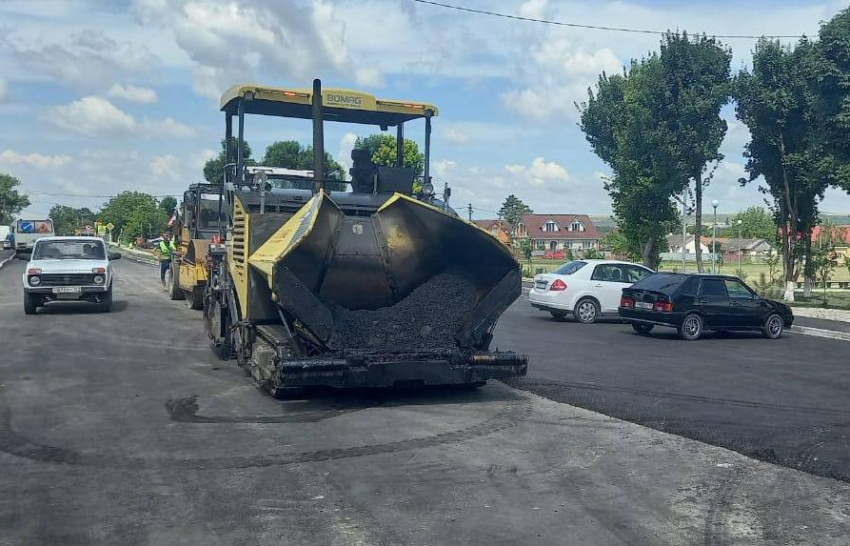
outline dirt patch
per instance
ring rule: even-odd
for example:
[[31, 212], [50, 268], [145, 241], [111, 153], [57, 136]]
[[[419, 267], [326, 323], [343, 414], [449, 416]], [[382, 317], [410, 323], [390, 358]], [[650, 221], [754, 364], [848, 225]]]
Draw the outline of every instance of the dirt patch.
[[384, 352], [450, 351], [457, 349], [455, 335], [470, 315], [475, 305], [476, 287], [469, 277], [455, 272], [442, 272], [418, 287], [402, 300], [392, 306], [371, 310], [351, 310], [337, 306], [331, 307], [334, 319], [335, 333], [329, 344], [332, 349], [360, 352]]

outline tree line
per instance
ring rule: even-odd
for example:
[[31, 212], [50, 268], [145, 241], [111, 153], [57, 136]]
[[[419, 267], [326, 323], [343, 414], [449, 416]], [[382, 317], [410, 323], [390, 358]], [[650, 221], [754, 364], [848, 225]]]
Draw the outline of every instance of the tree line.
[[850, 9], [846, 9], [822, 26], [816, 40], [804, 38], [789, 47], [763, 37], [754, 47], [752, 68], [731, 74], [731, 50], [714, 38], [670, 31], [662, 39], [659, 51], [632, 61], [622, 74], [601, 74], [594, 89], [589, 89], [587, 101], [579, 102], [580, 126], [593, 150], [613, 171], [605, 186], [610, 195], [618, 228], [630, 254], [651, 267], [657, 266], [665, 235], [681, 226], [680, 195], [692, 198], [697, 267], [703, 271], [701, 251], [703, 194], [723, 156], [719, 149], [728, 128], [720, 113], [722, 107], [734, 100], [736, 116], [747, 126], [752, 136], [744, 151], [747, 176], [739, 181], [741, 185], [760, 183], [775, 226], [773, 241], [779, 243], [785, 284], [791, 287], [801, 272], [808, 277], [816, 265], [812, 260], [812, 230], [818, 223], [818, 205], [829, 186], [850, 191], [850, 141], [847, 137], [850, 103]]
[[[96, 211], [86, 207], [78, 208], [60, 204], [53, 206], [47, 216], [53, 220], [55, 233], [60, 234], [72, 234], [98, 222], [115, 225], [113, 233], [126, 241], [131, 241], [138, 237], [154, 238], [167, 229], [168, 220], [179, 204], [173, 196], [157, 197], [143, 192], [127, 191], [112, 197]], [[253, 157], [250, 145], [246, 141], [244, 152], [247, 164], [303, 170], [312, 170], [313, 162], [312, 147], [291, 140], [274, 142], [266, 148], [264, 157], [258, 162]], [[0, 173], [0, 225], [8, 225], [17, 214], [30, 205], [29, 197], [19, 190], [20, 180], [10, 175]], [[390, 135], [375, 134], [358, 138], [353, 146], [358, 149], [366, 149], [372, 151], [372, 161], [379, 165], [394, 165], [396, 156], [396, 138]], [[333, 190], [344, 190], [347, 174], [344, 167], [326, 152], [324, 162], [324, 176], [329, 181], [328, 187]], [[414, 141], [405, 138], [403, 152], [404, 167], [413, 168], [416, 177], [422, 176], [424, 168], [424, 155]], [[222, 139], [220, 155], [206, 162], [203, 168], [203, 176], [209, 182], [218, 184], [223, 180], [225, 160], [224, 143]], [[231, 144], [235, 148], [235, 138]]]
[[[243, 155], [247, 165], [259, 165], [300, 170], [313, 170], [313, 146], [304, 146], [296, 140], [275, 141], [267, 147], [263, 158], [258, 161], [254, 159], [252, 149], [248, 143], [244, 142]], [[364, 137], [358, 137], [354, 145], [354, 149], [365, 149], [371, 151], [373, 164], [389, 166], [395, 165], [396, 157], [396, 137], [384, 134], [375, 134]], [[335, 160], [329, 153], [325, 152], [324, 163], [324, 176], [331, 190], [344, 190], [347, 176], [344, 166]], [[415, 141], [404, 139], [403, 150], [403, 166], [412, 168], [416, 177], [422, 176], [424, 168], [424, 156]], [[225, 154], [225, 142], [223, 138], [219, 155], [207, 161], [203, 169], [204, 179], [211, 183], [220, 183], [224, 176]], [[232, 150], [236, 149], [236, 138], [231, 141]]]

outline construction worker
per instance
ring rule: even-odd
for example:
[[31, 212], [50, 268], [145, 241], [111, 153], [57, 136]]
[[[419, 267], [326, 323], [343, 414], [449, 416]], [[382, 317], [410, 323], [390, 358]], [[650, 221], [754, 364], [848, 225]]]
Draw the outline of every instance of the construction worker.
[[161, 282], [164, 288], [165, 286], [165, 276], [169, 269], [173, 255], [176, 253], [176, 247], [168, 232], [163, 232], [161, 241], [159, 243], [158, 247], [160, 254], [160, 272]]

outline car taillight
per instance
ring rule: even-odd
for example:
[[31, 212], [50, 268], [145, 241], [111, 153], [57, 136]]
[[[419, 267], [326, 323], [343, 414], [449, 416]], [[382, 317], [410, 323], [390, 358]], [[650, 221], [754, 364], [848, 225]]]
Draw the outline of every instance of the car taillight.
[[99, 267], [98, 268], [94, 268], [92, 269], [92, 273], [97, 275], [97, 274], [101, 275], [105, 274], [106, 271], [105, 268]]
[[621, 297], [620, 306], [623, 307], [630, 308], [634, 308], [634, 299], [630, 297], [624, 296]]
[[658, 301], [654, 303], [653, 308], [655, 311], [664, 312], [672, 312], [673, 308], [672, 303], [668, 302]]
[[28, 275], [40, 275], [42, 272], [43, 271], [39, 268], [29, 268], [27, 272]]
[[557, 279], [550, 285], [549, 290], [552, 291], [562, 291], [567, 289], [567, 284], [561, 280]]

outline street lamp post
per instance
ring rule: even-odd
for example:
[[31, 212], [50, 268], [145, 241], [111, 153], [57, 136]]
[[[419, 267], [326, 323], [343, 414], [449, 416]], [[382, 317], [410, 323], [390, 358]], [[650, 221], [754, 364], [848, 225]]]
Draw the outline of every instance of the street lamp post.
[[738, 232], [738, 245], [739, 265], [738, 269], [741, 270], [742, 260], [742, 252], [741, 233], [742, 219], [737, 220]]
[[713, 231], [712, 236], [712, 273], [717, 275], [716, 258], [717, 249], [716, 242], [717, 215], [717, 208], [720, 202], [716, 199], [712, 200], [712, 204], [714, 211]]

